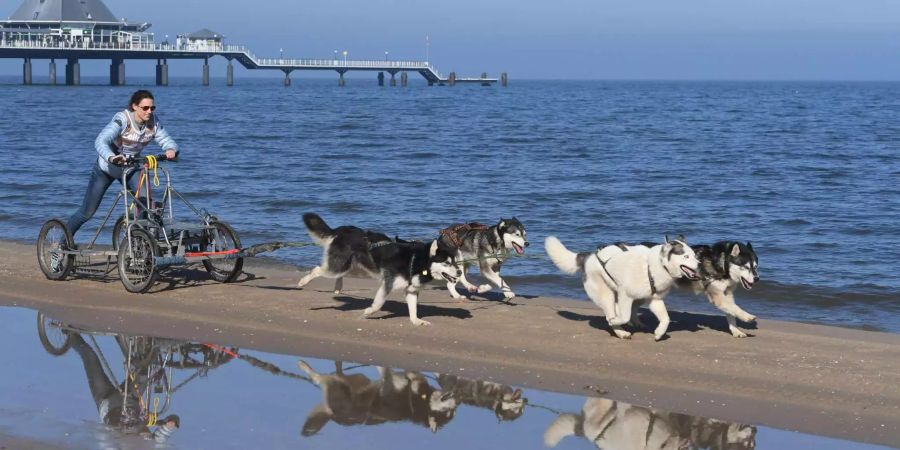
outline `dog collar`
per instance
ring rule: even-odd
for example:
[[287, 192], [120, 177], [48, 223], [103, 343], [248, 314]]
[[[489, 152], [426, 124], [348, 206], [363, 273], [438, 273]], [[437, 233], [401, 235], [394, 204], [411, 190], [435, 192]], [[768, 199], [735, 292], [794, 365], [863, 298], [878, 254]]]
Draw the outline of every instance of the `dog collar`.
[[656, 295], [657, 293], [657, 288], [656, 290], [654, 279], [652, 275], [650, 265], [648, 264], [647, 272], [650, 285], [651, 289], [651, 295]]

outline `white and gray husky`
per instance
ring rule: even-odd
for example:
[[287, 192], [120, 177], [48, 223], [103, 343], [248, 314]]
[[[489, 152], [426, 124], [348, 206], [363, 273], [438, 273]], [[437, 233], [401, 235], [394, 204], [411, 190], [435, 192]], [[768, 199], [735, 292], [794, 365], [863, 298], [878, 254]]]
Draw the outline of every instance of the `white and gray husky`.
[[423, 284], [438, 277], [453, 283], [461, 275], [452, 255], [439, 249], [437, 240], [426, 243], [414, 241], [394, 241], [384, 234], [368, 231], [352, 226], [342, 226], [332, 230], [321, 217], [313, 213], [305, 213], [303, 219], [312, 240], [324, 248], [322, 263], [300, 280], [297, 287], [303, 287], [316, 277], [337, 278], [335, 290], [340, 291], [341, 278], [353, 270], [360, 270], [372, 277], [381, 281], [372, 305], [363, 312], [368, 316], [380, 310], [384, 304], [387, 294], [396, 289], [405, 289], [410, 321], [415, 325], [431, 325], [427, 321], [417, 318], [418, 295]]
[[720, 241], [711, 245], [693, 245], [692, 247], [700, 263], [699, 268], [701, 280], [679, 280], [679, 285], [689, 284], [696, 294], [705, 293], [710, 302], [725, 314], [731, 334], [735, 337], [742, 338], [748, 335], [737, 327], [735, 318], [748, 323], [754, 322], [757, 318], [737, 306], [734, 299], [734, 291], [739, 283], [748, 291], [759, 279], [757, 270], [758, 264], [758, 257], [749, 241], [745, 244], [729, 241]]
[[598, 448], [624, 450], [670, 450], [693, 449], [748, 450], [755, 449], [757, 429], [753, 426], [666, 412], [601, 398], [587, 398], [580, 413], [564, 413], [559, 415], [544, 432], [544, 445], [553, 449], [565, 437], [574, 435], [585, 438]]
[[[439, 240], [441, 247], [451, 252], [457, 261], [461, 261], [462, 270], [458, 280], [470, 293], [484, 293], [491, 290], [491, 284], [474, 285], [467, 280], [465, 276], [470, 266], [476, 261], [482, 275], [492, 284], [500, 289], [506, 299], [513, 299], [516, 295], [499, 273], [504, 258], [510, 250], [521, 256], [529, 245], [525, 228], [516, 217], [510, 219], [501, 219], [496, 225], [488, 226], [476, 223], [455, 224], [441, 231]], [[453, 298], [462, 298], [456, 288], [457, 282], [448, 280], [447, 287]]]
[[590, 299], [604, 311], [608, 322], [616, 335], [624, 340], [632, 336], [620, 326], [629, 323], [638, 327], [644, 327], [637, 315], [637, 309], [632, 307], [634, 302], [647, 303], [650, 310], [660, 321], [654, 332], [654, 336], [657, 341], [664, 337], [670, 321], [663, 299], [674, 285], [676, 279], [683, 277], [698, 279], [698, 261], [694, 252], [681, 236], [677, 239], [653, 246], [616, 244], [602, 247], [593, 252], [574, 253], [570, 251], [554, 236], [548, 236], [545, 241], [546, 251], [556, 266], [565, 273], [573, 274], [583, 272], [583, 286]]

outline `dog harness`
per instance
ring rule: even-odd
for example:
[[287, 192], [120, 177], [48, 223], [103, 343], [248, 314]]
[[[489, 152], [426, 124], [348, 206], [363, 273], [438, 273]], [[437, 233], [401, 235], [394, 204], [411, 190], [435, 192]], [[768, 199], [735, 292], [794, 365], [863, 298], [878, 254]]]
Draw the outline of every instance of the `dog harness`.
[[369, 244], [368, 249], [370, 251], [377, 248], [392, 244], [395, 244], [395, 242], [388, 240], [386, 241], [381, 241]]
[[[462, 240], [458, 234], [460, 231], [464, 234], [471, 230], [483, 231], [489, 228], [487, 226], [476, 222], [471, 223], [467, 223], [455, 225], [438, 231], [441, 236], [445, 236], [458, 248], [462, 246]], [[476, 237], [480, 238], [480, 234]]]
[[[612, 286], [616, 289], [618, 289], [617, 283], [610, 273], [606, 267], [606, 263], [599, 256], [599, 250], [594, 253], [594, 254], [606, 274], [615, 286]], [[651, 289], [651, 295], [655, 295], [659, 292], [655, 286], [655, 282], [650, 269], [649, 263], [647, 267], [647, 272], [649, 284]], [[615, 244], [620, 248], [623, 248], [623, 245], [619, 244]]]

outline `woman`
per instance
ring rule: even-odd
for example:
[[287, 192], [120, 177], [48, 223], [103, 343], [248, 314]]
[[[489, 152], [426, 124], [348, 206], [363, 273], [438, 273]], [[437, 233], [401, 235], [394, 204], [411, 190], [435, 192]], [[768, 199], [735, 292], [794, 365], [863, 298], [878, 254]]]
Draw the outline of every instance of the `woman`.
[[[112, 120], [100, 133], [95, 141], [95, 148], [99, 156], [93, 167], [82, 206], [68, 220], [67, 226], [73, 237], [79, 228], [94, 215], [99, 206], [106, 191], [114, 180], [121, 181], [126, 156], [139, 156], [142, 150], [153, 140], [165, 151], [167, 159], [172, 160], [178, 156], [178, 146], [162, 126], [154, 113], [156, 108], [153, 95], [148, 90], [137, 90], [131, 97], [128, 108], [124, 111], [116, 113]], [[131, 191], [136, 192], [138, 179], [133, 176], [136, 172], [132, 172], [127, 182]]]

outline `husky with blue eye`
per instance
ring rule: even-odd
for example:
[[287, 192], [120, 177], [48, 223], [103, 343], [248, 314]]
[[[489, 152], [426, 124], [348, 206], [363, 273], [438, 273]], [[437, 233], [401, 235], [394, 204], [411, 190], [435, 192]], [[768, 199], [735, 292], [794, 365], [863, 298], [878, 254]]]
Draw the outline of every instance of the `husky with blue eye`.
[[593, 252], [574, 253], [569, 250], [555, 237], [550, 236], [545, 239], [546, 251], [555, 265], [565, 273], [574, 274], [582, 271], [584, 288], [590, 299], [603, 310], [614, 333], [620, 338], [627, 339], [631, 337], [631, 333], [622, 329], [622, 325], [629, 323], [639, 327], [643, 326], [637, 314], [637, 306], [646, 302], [650, 310], [660, 322], [653, 333], [657, 342], [665, 336], [670, 320], [663, 300], [679, 278], [698, 279], [698, 258], [682, 236], [662, 244], [636, 245], [617, 244], [604, 246]]
[[425, 283], [436, 278], [455, 283], [460, 274], [452, 254], [440, 249], [437, 240], [428, 243], [413, 241], [392, 240], [385, 234], [369, 231], [353, 226], [343, 226], [332, 229], [318, 214], [308, 213], [303, 215], [303, 220], [313, 241], [324, 249], [322, 263], [301, 279], [297, 286], [301, 288], [317, 277], [336, 278], [335, 292], [339, 292], [342, 278], [351, 271], [359, 270], [381, 281], [372, 305], [363, 312], [367, 317], [381, 309], [388, 294], [395, 289], [405, 289], [410, 321], [415, 325], [431, 325], [426, 321], [418, 318], [417, 313], [418, 294]]
[[699, 268], [700, 280], [680, 280], [678, 285], [689, 286], [696, 294], [705, 293], [710, 302], [725, 314], [731, 334], [739, 339], [748, 335], [738, 328], [735, 318], [747, 323], [753, 323], [757, 318], [743, 310], [735, 303], [734, 292], [738, 284], [742, 285], [744, 289], [750, 290], [759, 279], [758, 270], [758, 258], [750, 242], [744, 243], [730, 241], [720, 241], [710, 245], [693, 245], [692, 247], [700, 263]]

